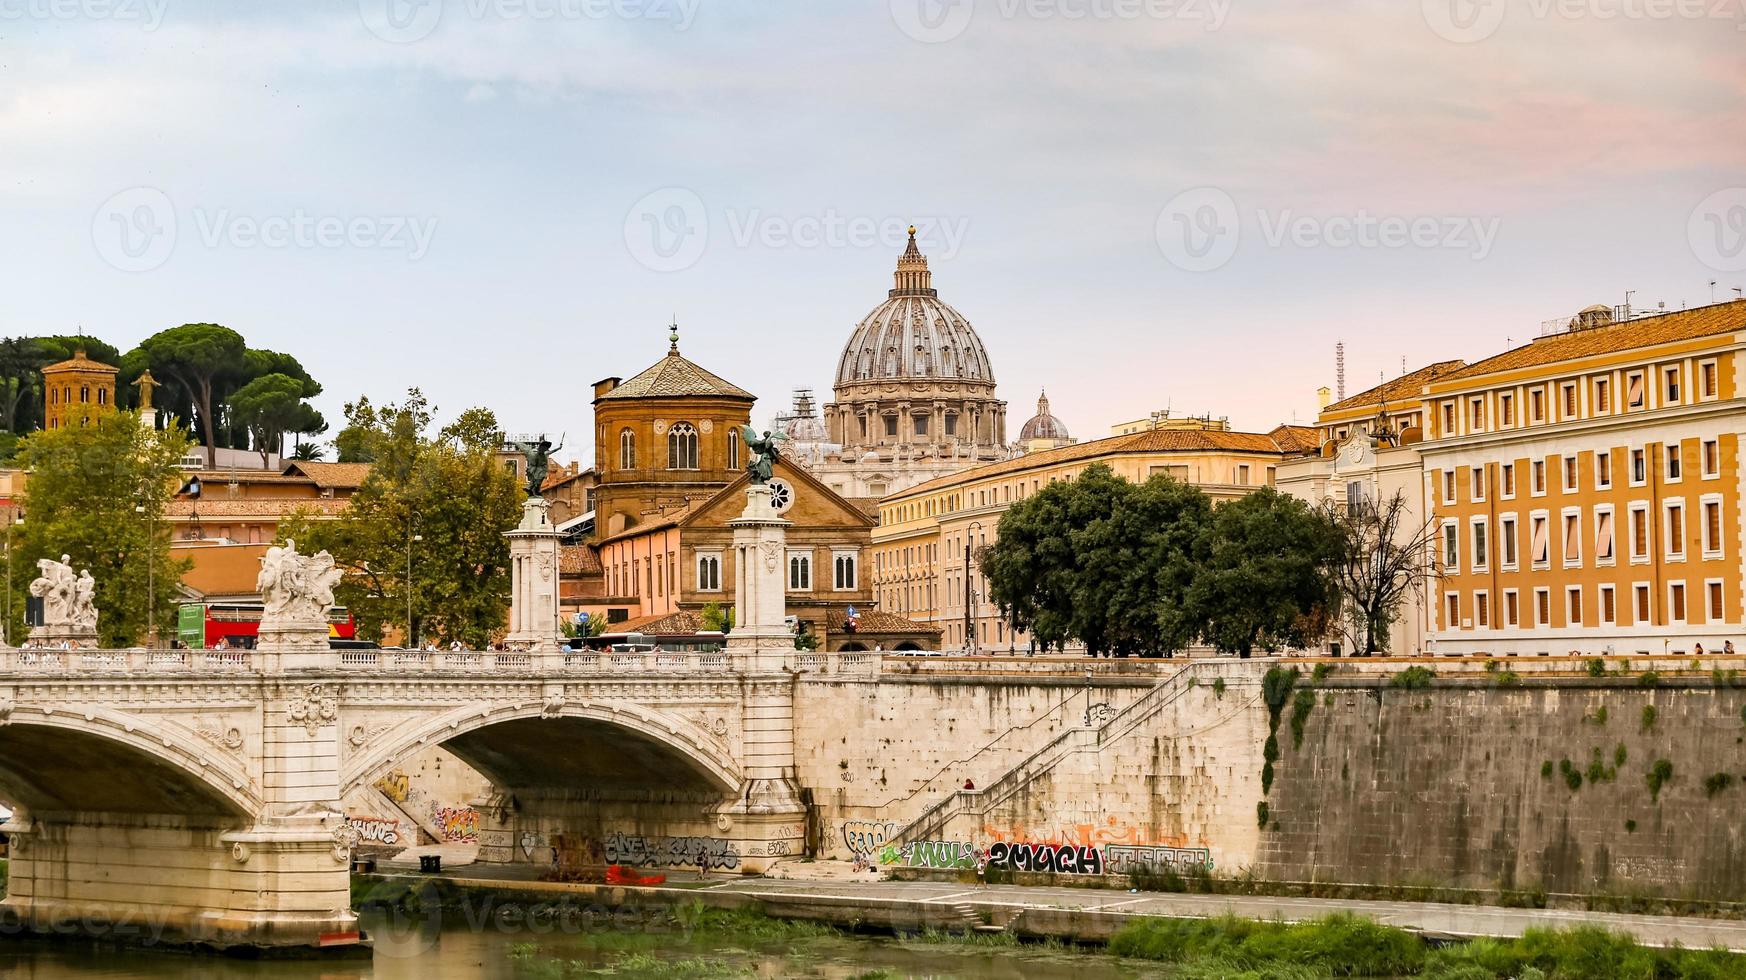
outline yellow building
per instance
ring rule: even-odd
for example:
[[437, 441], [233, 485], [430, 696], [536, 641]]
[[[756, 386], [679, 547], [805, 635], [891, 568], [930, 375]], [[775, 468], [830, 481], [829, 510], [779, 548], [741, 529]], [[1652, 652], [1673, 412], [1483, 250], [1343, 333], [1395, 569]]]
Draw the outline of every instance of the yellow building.
[[1230, 431], [1230, 425], [1227, 417], [1214, 418], [1210, 415], [1198, 416], [1173, 416], [1169, 410], [1151, 412], [1147, 417], [1117, 424], [1111, 427], [1111, 436], [1121, 436], [1161, 430]]
[[1165, 429], [1103, 439], [1029, 454], [933, 480], [882, 499], [879, 524], [872, 536], [873, 587], [880, 609], [940, 629], [945, 651], [966, 648], [966, 608], [975, 634], [971, 647], [982, 652], [1029, 650], [1029, 636], [1009, 630], [988, 598], [987, 586], [973, 560], [978, 550], [996, 540], [999, 520], [1008, 507], [1056, 481], [1073, 478], [1090, 466], [1102, 463], [1123, 478], [1140, 482], [1162, 472], [1203, 489], [1217, 501], [1235, 498], [1274, 481], [1276, 467], [1283, 458], [1314, 449], [1314, 432], [1303, 427], [1280, 426], [1269, 434]]
[[71, 359], [46, 366], [41, 369], [44, 385], [44, 428], [51, 429], [88, 425], [98, 413], [113, 410], [115, 404], [117, 368], [88, 358], [85, 350], [79, 348]]
[[1746, 340], [1746, 301], [1628, 320], [1606, 307], [1591, 307], [1534, 342], [1440, 376], [1423, 386], [1428, 436], [1421, 445], [1426, 495], [1437, 529], [1435, 598], [1430, 613], [1430, 644], [1439, 654], [1651, 654], [1712, 651], [1741, 640], [1743, 590], [1740, 441], [1745, 418], [1739, 349]]

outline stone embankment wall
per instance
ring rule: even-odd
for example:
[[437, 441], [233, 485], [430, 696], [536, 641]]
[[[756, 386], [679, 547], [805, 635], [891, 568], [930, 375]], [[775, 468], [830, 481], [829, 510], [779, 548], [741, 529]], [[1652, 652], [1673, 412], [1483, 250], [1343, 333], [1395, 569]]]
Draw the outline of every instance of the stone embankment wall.
[[[1497, 674], [1470, 665], [1460, 678], [1438, 662], [1440, 676], [1419, 689], [1392, 686], [1385, 676], [1351, 677], [1349, 667], [1314, 685], [1300, 745], [1294, 745], [1291, 719], [1299, 699], [1284, 707], [1278, 735], [1279, 753], [1256, 870], [1270, 880], [1451, 887], [1535, 893], [1636, 896], [1746, 902], [1746, 685], [1746, 666], [1706, 657], [1699, 670], [1684, 662], [1635, 661], [1617, 676], [1587, 677], [1584, 662], [1505, 661]], [[1563, 666], [1564, 677], [1527, 673]], [[1661, 671], [1649, 687], [1642, 676], [1652, 665]]]
[[1195, 867], [1235, 868], [1255, 861], [1258, 832], [1254, 817], [1267, 715], [1259, 695], [1263, 665], [1243, 661], [1121, 662], [1086, 661], [1090, 679], [1055, 664], [1052, 673], [1003, 662], [923, 664], [912, 676], [885, 674], [877, 681], [804, 680], [797, 693], [799, 781], [813, 790], [815, 843], [820, 854], [841, 859], [859, 857], [881, 866], [944, 868], [972, 866], [980, 860], [1018, 870], [1047, 870], [1070, 874], [1105, 873], [1141, 862], [1185, 871]]

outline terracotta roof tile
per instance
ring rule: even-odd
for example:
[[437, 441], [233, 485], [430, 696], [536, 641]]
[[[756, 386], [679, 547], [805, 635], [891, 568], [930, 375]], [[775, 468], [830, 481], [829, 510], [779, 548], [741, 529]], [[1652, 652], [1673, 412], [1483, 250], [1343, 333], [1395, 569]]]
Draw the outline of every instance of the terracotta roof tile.
[[[941, 630], [908, 619], [893, 613], [876, 610], [858, 612], [858, 634], [921, 634], [936, 636], [940, 634]], [[845, 609], [832, 607], [826, 611], [827, 629], [834, 634], [844, 633], [847, 617]]]
[[357, 489], [369, 475], [371, 467], [369, 463], [340, 463], [309, 461], [295, 461], [288, 464], [284, 472], [288, 474], [302, 473], [322, 488]]
[[1746, 298], [1732, 301], [1549, 336], [1478, 362], [1438, 379], [1438, 381], [1463, 380], [1491, 374], [1670, 343], [1703, 337], [1746, 330]]
[[1431, 364], [1329, 405], [1321, 411], [1328, 413], [1417, 400], [1421, 395], [1421, 389], [1431, 381], [1453, 374], [1465, 366], [1465, 362], [1459, 358]]
[[696, 612], [682, 610], [675, 613], [635, 618], [612, 626], [609, 631], [617, 633], [640, 633], [652, 635], [687, 635], [699, 632], [702, 628], [700, 616]]
[[559, 566], [561, 574], [576, 575], [597, 575], [603, 573], [603, 566], [599, 557], [598, 549], [589, 544], [575, 544], [573, 545], [560, 545]]
[[690, 361], [674, 351], [649, 368], [601, 396], [599, 400], [647, 397], [661, 397], [707, 395], [754, 399], [753, 395]]

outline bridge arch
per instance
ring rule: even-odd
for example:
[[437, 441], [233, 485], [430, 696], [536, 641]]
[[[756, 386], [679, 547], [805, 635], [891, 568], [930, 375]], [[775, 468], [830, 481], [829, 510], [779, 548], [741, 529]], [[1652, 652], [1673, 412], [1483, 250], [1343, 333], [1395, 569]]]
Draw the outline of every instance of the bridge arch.
[[11, 708], [0, 719], [0, 794], [35, 813], [59, 811], [202, 815], [240, 822], [254, 821], [264, 806], [253, 780], [240, 765], [224, 757], [214, 746], [202, 746], [165, 725], [109, 710], [41, 711]]
[[[382, 734], [379, 744], [366, 746], [342, 766], [341, 798], [377, 781], [427, 747], [442, 745], [500, 785], [526, 785], [528, 781], [646, 780], [649, 789], [689, 791], [728, 798], [741, 788], [741, 768], [725, 744], [692, 723], [657, 710], [619, 701], [582, 701], [560, 705], [529, 703], [464, 706]], [[577, 753], [583, 746], [621, 752], [622, 758], [609, 759], [604, 752]]]

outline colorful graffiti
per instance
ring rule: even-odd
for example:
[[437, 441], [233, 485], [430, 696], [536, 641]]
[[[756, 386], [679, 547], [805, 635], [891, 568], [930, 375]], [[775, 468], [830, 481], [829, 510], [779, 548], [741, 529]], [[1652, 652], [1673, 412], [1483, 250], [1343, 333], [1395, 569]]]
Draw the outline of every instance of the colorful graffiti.
[[894, 860], [885, 860], [887, 855], [882, 854], [881, 864], [899, 864], [905, 867], [939, 869], [973, 869], [983, 862], [985, 855], [969, 841], [913, 841], [904, 845], [901, 850], [889, 846], [886, 851]]
[[843, 846], [855, 855], [875, 855], [889, 843], [894, 841], [901, 828], [894, 822], [860, 821], [845, 821], [841, 826]]
[[469, 806], [453, 807], [433, 806], [432, 816], [444, 841], [464, 843], [478, 843], [480, 824], [478, 811]]
[[604, 841], [603, 856], [608, 864], [680, 868], [690, 867], [702, 870], [738, 868], [741, 856], [731, 843], [724, 838], [704, 837], [651, 837], [613, 832]]
[[995, 842], [987, 848], [987, 866], [1021, 872], [1050, 872], [1070, 874], [1101, 875], [1104, 870], [1103, 855], [1099, 848], [1067, 844], [1015, 842]]
[[374, 783], [375, 788], [385, 796], [397, 803], [403, 804], [409, 801], [411, 797], [410, 781], [406, 773], [400, 769], [394, 769]]
[[348, 826], [357, 831], [359, 842], [365, 844], [397, 845], [399, 841], [399, 820], [388, 820], [372, 816], [347, 814], [346, 819]]
[[[1212, 871], [1213, 862], [1209, 848], [1183, 848], [1160, 846], [1111, 845], [1097, 846], [1052, 842], [1024, 841], [994, 841], [984, 849], [969, 841], [940, 840], [885, 844], [877, 856], [878, 865], [941, 870], [957, 870], [993, 868], [1012, 871], [1082, 875], [1192, 874]], [[856, 868], [871, 867], [874, 861], [866, 856], [856, 855]]]
[[1214, 866], [1209, 848], [1180, 848], [1157, 846], [1110, 845], [1103, 849], [1108, 873], [1118, 875], [1141, 873], [1158, 874], [1168, 872], [1179, 874], [1210, 872]]
[[[1077, 822], [1058, 824], [1052, 827], [984, 824], [979, 835], [993, 841], [1065, 844], [1087, 847], [1097, 847], [1105, 845], [1154, 846], [1185, 848], [1193, 846], [1187, 835], [1157, 835], [1142, 827], [1122, 822], [1111, 816], [1101, 824], [1094, 822]], [[1205, 847], [1205, 839], [1195, 843]]]

